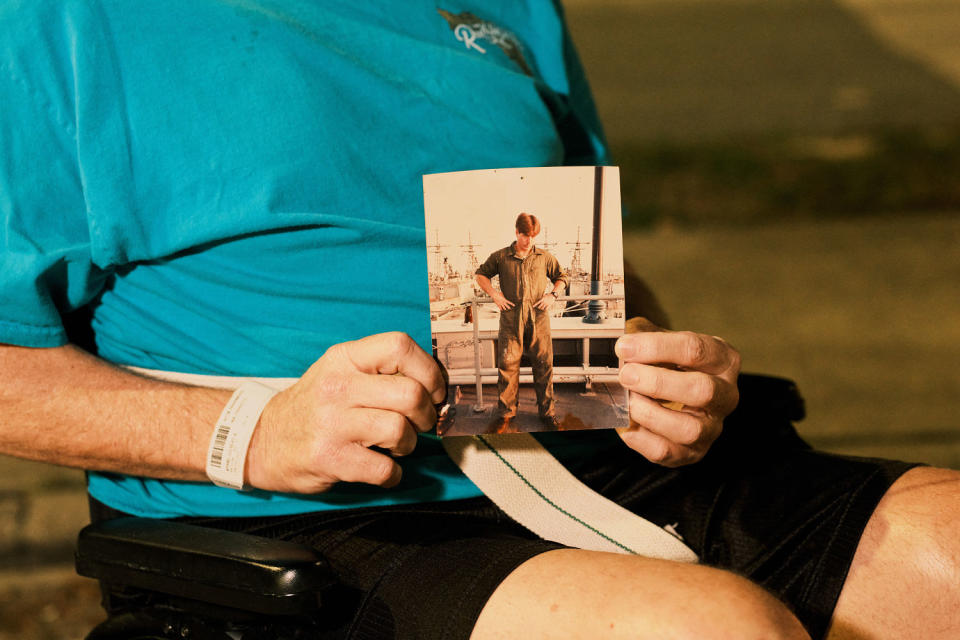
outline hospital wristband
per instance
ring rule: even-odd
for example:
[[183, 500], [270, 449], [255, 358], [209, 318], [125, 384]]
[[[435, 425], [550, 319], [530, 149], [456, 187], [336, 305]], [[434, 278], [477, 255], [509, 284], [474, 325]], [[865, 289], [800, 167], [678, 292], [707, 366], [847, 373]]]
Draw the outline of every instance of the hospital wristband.
[[244, 472], [246, 457], [251, 439], [260, 417], [267, 404], [278, 391], [256, 382], [245, 382], [234, 392], [218, 419], [209, 443], [206, 462], [206, 474], [213, 483], [219, 486], [240, 490], [244, 490]]

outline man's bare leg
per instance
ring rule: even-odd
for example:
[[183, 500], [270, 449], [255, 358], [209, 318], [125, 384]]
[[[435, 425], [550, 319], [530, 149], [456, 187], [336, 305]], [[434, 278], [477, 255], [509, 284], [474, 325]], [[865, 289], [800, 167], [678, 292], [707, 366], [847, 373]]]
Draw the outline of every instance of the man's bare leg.
[[942, 469], [918, 468], [910, 471], [893, 484], [870, 519], [853, 561], [849, 575], [840, 596], [829, 636], [829, 640], [868, 640], [918, 638], [928, 640], [960, 638], [960, 495], [960, 473]]
[[730, 640], [763, 640], [810, 639], [803, 628], [786, 607], [756, 585], [730, 573], [706, 567], [609, 553], [564, 549], [545, 553], [528, 560], [507, 577], [494, 593], [482, 611], [471, 639], [600, 638]]

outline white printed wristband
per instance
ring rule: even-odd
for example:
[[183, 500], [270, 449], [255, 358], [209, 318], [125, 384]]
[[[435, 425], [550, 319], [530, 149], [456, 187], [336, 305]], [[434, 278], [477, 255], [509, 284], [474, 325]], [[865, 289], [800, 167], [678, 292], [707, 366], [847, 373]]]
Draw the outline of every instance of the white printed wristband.
[[268, 402], [278, 391], [256, 382], [244, 382], [233, 394], [218, 419], [208, 447], [206, 466], [206, 474], [215, 485], [240, 490], [244, 490], [244, 475], [245, 463], [250, 442], [261, 415]]

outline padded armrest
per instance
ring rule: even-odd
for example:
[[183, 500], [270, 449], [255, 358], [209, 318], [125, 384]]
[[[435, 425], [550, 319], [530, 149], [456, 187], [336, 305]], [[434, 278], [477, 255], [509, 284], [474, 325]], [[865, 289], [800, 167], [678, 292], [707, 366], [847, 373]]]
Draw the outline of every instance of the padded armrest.
[[89, 525], [79, 533], [75, 565], [79, 574], [116, 585], [123, 585], [270, 615], [290, 615], [312, 611], [318, 607], [321, 593], [335, 581], [325, 560], [309, 547], [294, 543], [170, 521], [131, 517], [109, 520]]
[[792, 380], [780, 377], [748, 373], [740, 373], [737, 383], [740, 395], [740, 403], [737, 409], [740, 414], [755, 415], [765, 417], [778, 416], [794, 422], [802, 421], [806, 417], [805, 402], [796, 385]]

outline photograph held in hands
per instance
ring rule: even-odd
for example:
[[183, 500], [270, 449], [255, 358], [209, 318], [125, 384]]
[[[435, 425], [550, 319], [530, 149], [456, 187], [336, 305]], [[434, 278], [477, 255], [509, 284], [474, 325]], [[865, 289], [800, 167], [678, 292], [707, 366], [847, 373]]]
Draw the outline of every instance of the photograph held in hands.
[[443, 436], [614, 428], [628, 425], [627, 394], [617, 381], [619, 362], [613, 346], [624, 331], [625, 302], [619, 176], [618, 168], [589, 166], [497, 169], [424, 175], [423, 179], [431, 327], [434, 355], [450, 374], [449, 405], [442, 410], [437, 432]]

